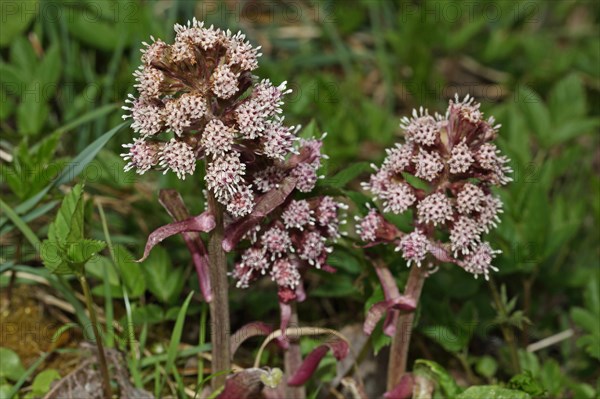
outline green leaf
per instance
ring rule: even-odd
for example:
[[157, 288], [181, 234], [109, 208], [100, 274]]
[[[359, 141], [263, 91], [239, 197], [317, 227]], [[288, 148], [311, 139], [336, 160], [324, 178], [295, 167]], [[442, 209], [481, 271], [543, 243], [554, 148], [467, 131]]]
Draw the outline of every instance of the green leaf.
[[[119, 277], [117, 273], [115, 268], [113, 267], [112, 262], [108, 257], [99, 255], [93, 258], [85, 264], [85, 269], [86, 273], [100, 280], [105, 284], [108, 284], [116, 289], [119, 285]], [[108, 276], [107, 281], [105, 281], [104, 270], [106, 269], [108, 272]], [[94, 287], [93, 291], [98, 287]]]
[[414, 370], [414, 374], [427, 379], [436, 383], [437, 387], [441, 390], [443, 397], [454, 398], [461, 390], [454, 379], [450, 375], [441, 365], [433, 361], [419, 359], [415, 361]]
[[65, 250], [61, 248], [57, 242], [48, 240], [43, 240], [40, 254], [45, 267], [52, 273], [59, 275], [72, 274], [73, 270], [66, 260], [67, 256]]
[[527, 370], [523, 372], [512, 377], [508, 383], [507, 388], [520, 390], [529, 394], [534, 397], [538, 397], [544, 395], [545, 391], [539, 383], [539, 382], [534, 379], [532, 373]]
[[456, 399], [527, 399], [531, 399], [531, 397], [528, 393], [521, 391], [503, 388], [496, 385], [489, 385], [485, 386], [473, 386], [467, 389], [456, 397]]
[[100, 241], [83, 239], [84, 209], [83, 186], [79, 183], [64, 198], [55, 220], [51, 223], [48, 232], [48, 239], [43, 242], [41, 256], [45, 266], [52, 272], [56, 274], [81, 273], [84, 265], [92, 256], [104, 248], [106, 244]]
[[549, 139], [550, 139], [549, 144], [554, 145], [559, 144], [586, 134], [593, 132], [600, 124], [600, 118], [588, 118], [584, 119], [576, 119], [570, 120], [559, 126], [555, 129]]
[[[10, 48], [10, 63], [20, 70], [22, 74], [29, 82], [33, 77], [33, 71], [39, 60], [34, 50], [31, 42], [27, 38], [27, 36], [20, 36], [13, 41]], [[20, 93], [21, 97], [24, 93]]]
[[162, 303], [173, 303], [179, 296], [184, 285], [184, 278], [182, 268], [174, 268], [168, 255], [167, 251], [163, 248], [157, 246], [151, 253], [149, 257], [141, 264], [143, 273], [146, 281], [147, 287], [153, 295], [157, 297]]
[[498, 368], [498, 365], [495, 359], [490, 356], [487, 355], [480, 357], [477, 361], [475, 365], [475, 369], [477, 373], [485, 377], [489, 378], [493, 377], [496, 373]]
[[38, 374], [33, 381], [31, 389], [34, 396], [43, 396], [50, 390], [52, 382], [58, 380], [62, 377], [57, 370], [53, 369], [46, 369]]
[[41, 82], [37, 79], [28, 84], [23, 97], [17, 109], [17, 127], [21, 135], [37, 135], [41, 130], [48, 116], [49, 108], [44, 98]]
[[79, 241], [72, 243], [68, 243], [67, 254], [68, 259], [71, 263], [83, 266], [86, 263], [95, 255], [106, 247], [106, 243], [102, 241], [98, 240], [88, 239], [80, 239]]
[[12, 381], [16, 381], [26, 372], [17, 353], [10, 349], [2, 347], [0, 347], [0, 379], [5, 378]]
[[[83, 238], [83, 186], [77, 183], [72, 189], [64, 198], [55, 220], [50, 224], [48, 232], [48, 240], [59, 243], [64, 245], [69, 239], [75, 241]], [[82, 220], [73, 220], [76, 219]]]
[[441, 325], [433, 326], [424, 327], [421, 329], [424, 334], [440, 345], [446, 350], [452, 353], [458, 353], [463, 349], [468, 342], [469, 337], [465, 337], [464, 334], [457, 334], [447, 326]]
[[521, 86], [517, 91], [516, 96], [517, 106], [519, 106], [525, 116], [530, 128], [544, 146], [548, 145], [552, 133], [551, 128], [551, 122], [550, 113], [540, 96], [535, 92], [527, 87]]
[[371, 168], [367, 162], [360, 162], [351, 165], [348, 167], [342, 170], [332, 177], [325, 179], [319, 182], [319, 186], [328, 186], [340, 189], [344, 187], [353, 180], [361, 174], [371, 170]]
[[29, 25], [36, 15], [38, 8], [38, 4], [37, 0], [20, 0], [22, 1], [7, 2], [2, 5], [2, 22], [0, 25], [0, 47], [4, 47], [13, 42], [15, 38], [21, 34]]
[[600, 320], [600, 290], [598, 286], [598, 282], [593, 279], [588, 285], [584, 294], [586, 309], [575, 307], [570, 310], [571, 317], [575, 323], [584, 330], [587, 334], [581, 337], [577, 341], [577, 345], [585, 350], [588, 355], [600, 360], [600, 323], [597, 322]]
[[5, 398], [11, 398], [10, 394], [11, 395], [13, 390], [13, 386], [8, 384], [0, 384], [0, 398], [4, 399]]
[[81, 41], [97, 48], [101, 50], [108, 51], [115, 49], [119, 40], [119, 33], [115, 26], [110, 24], [99, 18], [90, 19], [87, 15], [88, 11], [71, 9], [70, 12], [71, 17], [69, 18], [67, 26], [72, 35]]
[[548, 97], [548, 105], [552, 114], [552, 118], [556, 125], [562, 125], [566, 122], [582, 118], [586, 113], [586, 94], [581, 80], [574, 72], [554, 85]]
[[136, 298], [143, 294], [146, 289], [146, 280], [143, 278], [144, 274], [142, 270], [142, 266], [137, 262], [132, 254], [122, 245], [115, 245], [113, 250], [115, 255], [115, 259], [117, 266], [126, 288], [128, 296], [131, 298]]
[[53, 44], [46, 53], [43, 59], [39, 64], [35, 72], [37, 79], [39, 79], [41, 86], [41, 100], [50, 100], [57, 88], [58, 82], [61, 72], [60, 48], [57, 44]]

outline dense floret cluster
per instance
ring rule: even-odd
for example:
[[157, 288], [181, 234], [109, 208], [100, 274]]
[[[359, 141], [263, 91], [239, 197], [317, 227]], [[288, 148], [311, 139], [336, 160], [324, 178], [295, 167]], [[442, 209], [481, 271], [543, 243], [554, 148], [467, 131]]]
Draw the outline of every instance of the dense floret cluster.
[[[383, 212], [399, 214], [412, 209], [415, 220], [415, 230], [409, 234], [398, 233], [390, 238], [388, 224], [376, 209], [371, 209], [367, 217], [357, 219], [357, 231], [362, 240], [368, 242], [393, 241], [409, 265], [413, 263], [420, 266], [430, 254], [439, 256], [440, 251], [447, 251], [453, 262], [477, 276], [482, 274], [487, 279], [490, 270], [498, 270], [491, 265], [492, 260], [499, 251], [493, 250], [488, 243], [482, 240], [482, 235], [497, 225], [502, 208], [502, 201], [491, 193], [491, 187], [511, 182], [509, 159], [501, 154], [493, 142], [499, 127], [492, 116], [485, 121], [479, 104], [468, 96], [462, 101], [457, 97], [449, 102], [449, 106], [445, 115], [431, 115], [424, 109], [414, 110], [411, 118], [402, 118], [401, 126], [405, 134], [405, 142], [387, 150], [387, 156], [380, 167], [374, 166], [375, 171], [363, 185], [382, 205]], [[409, 174], [423, 183], [417, 187], [406, 179]], [[449, 235], [449, 242], [441, 243], [435, 240]]]
[[142, 50], [142, 64], [135, 73], [137, 97], [130, 94], [124, 109], [129, 112], [123, 117], [132, 119], [132, 128], [139, 136], [133, 143], [124, 145], [128, 151], [121, 156], [127, 161], [126, 170], [135, 169], [140, 175], [152, 168], [174, 172], [181, 180], [195, 172], [197, 161], [203, 159], [206, 163], [205, 181], [209, 190], [234, 219], [251, 213], [256, 201], [256, 197], [274, 188], [287, 174], [298, 177], [298, 190], [310, 192], [318, 179], [317, 172], [318, 163], [311, 157], [290, 167], [284, 162], [303, 145], [296, 137], [297, 128], [286, 126], [281, 115], [284, 96], [289, 92], [285, 82], [276, 86], [268, 80], [259, 81], [251, 72], [258, 67], [259, 47], [253, 47], [241, 33], [233, 34], [229, 31], [223, 31], [194, 20], [186, 25], [175, 25], [175, 42], [171, 44], [155, 39]]
[[301, 273], [310, 268], [329, 268], [326, 264], [327, 257], [331, 250], [331, 244], [335, 242], [340, 235], [340, 224], [345, 223], [343, 214], [347, 206], [327, 196], [308, 199], [291, 199], [284, 204], [280, 212], [263, 223], [246, 236], [251, 246], [244, 251], [232, 274], [237, 281], [237, 286], [243, 288], [249, 287], [249, 283], [263, 275], [269, 274], [278, 287], [280, 300], [286, 302], [296, 299], [301, 288]]

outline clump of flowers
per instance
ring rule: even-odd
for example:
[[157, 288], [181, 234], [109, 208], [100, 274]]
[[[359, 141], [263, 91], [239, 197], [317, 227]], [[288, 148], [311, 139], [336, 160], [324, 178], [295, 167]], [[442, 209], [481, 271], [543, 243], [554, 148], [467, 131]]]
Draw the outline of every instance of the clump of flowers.
[[[497, 252], [481, 236], [497, 225], [502, 208], [502, 201], [491, 192], [492, 187], [506, 184], [511, 181], [509, 159], [502, 155], [493, 142], [500, 126], [496, 125], [493, 117], [485, 119], [478, 103], [468, 96], [461, 100], [456, 96], [449, 104], [445, 115], [431, 115], [424, 109], [414, 110], [411, 118], [404, 117], [400, 122], [405, 135], [405, 142], [387, 150], [387, 156], [380, 167], [373, 166], [375, 170], [368, 182], [363, 183], [363, 188], [371, 192], [381, 204], [385, 213], [398, 214], [412, 210], [415, 230], [406, 234], [399, 231], [384, 219], [377, 209], [371, 209], [366, 217], [357, 219], [357, 231], [362, 240], [370, 243], [383, 242], [393, 242], [409, 265], [414, 264], [420, 266], [429, 259], [455, 263], [476, 277], [482, 274], [487, 280], [490, 271], [498, 271], [491, 263]], [[417, 187], [415, 181], [422, 182]]]
[[138, 96], [129, 95], [125, 109], [129, 113], [123, 117], [133, 119], [131, 127], [139, 136], [133, 143], [124, 145], [128, 151], [121, 156], [127, 161], [126, 170], [135, 169], [140, 175], [153, 168], [174, 173], [182, 180], [195, 172], [197, 161], [202, 159], [206, 164], [205, 183], [212, 194], [232, 218], [240, 218], [252, 212], [259, 196], [272, 189], [286, 176], [293, 175], [298, 179], [298, 190], [306, 192], [311, 191], [317, 180], [318, 155], [309, 154], [292, 165], [285, 160], [298, 151], [297, 127], [286, 126], [281, 115], [284, 95], [290, 92], [284, 82], [276, 86], [267, 79], [259, 81], [251, 72], [258, 67], [261, 47], [253, 47], [240, 32], [236, 34], [204, 25], [194, 19], [190, 24], [175, 26], [176, 36], [173, 45], [154, 39], [142, 51], [142, 64], [134, 74]]
[[250, 282], [264, 275], [269, 275], [278, 287], [280, 301], [287, 303], [302, 296], [301, 273], [311, 268], [333, 270], [326, 263], [327, 257], [331, 250], [331, 244], [335, 242], [340, 235], [339, 230], [340, 224], [344, 222], [341, 213], [346, 209], [346, 205], [328, 196], [320, 196], [308, 199], [289, 199], [281, 208], [281, 212], [274, 212], [273, 216], [258, 226], [247, 236], [250, 246], [243, 253], [232, 274], [237, 281], [237, 287], [247, 288]]

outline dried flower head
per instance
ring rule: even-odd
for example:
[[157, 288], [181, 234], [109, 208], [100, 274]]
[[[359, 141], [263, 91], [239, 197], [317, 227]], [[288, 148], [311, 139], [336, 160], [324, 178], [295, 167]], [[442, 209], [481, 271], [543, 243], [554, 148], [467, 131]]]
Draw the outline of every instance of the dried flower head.
[[[450, 103], [444, 116], [430, 114], [424, 109], [414, 110], [411, 118], [402, 118], [401, 126], [405, 133], [406, 143], [396, 145], [388, 151], [380, 169], [376, 167], [368, 182], [362, 184], [364, 189], [371, 192], [376, 200], [381, 201], [383, 212], [398, 214], [409, 210], [413, 211], [415, 230], [407, 234], [395, 231], [376, 209], [371, 209], [363, 219], [358, 219], [357, 233], [364, 242], [393, 242], [408, 263], [420, 264], [429, 258], [430, 262], [453, 262], [476, 276], [482, 274], [487, 277], [490, 270], [496, 270], [490, 263], [497, 252], [487, 243], [482, 243], [482, 234], [497, 226], [502, 208], [502, 201], [491, 194], [491, 187], [511, 182], [508, 158], [502, 155], [494, 143], [499, 127], [492, 117], [485, 119], [479, 103], [469, 96], [461, 100], [456, 96]], [[413, 186], [407, 174], [422, 180], [421, 184]], [[438, 237], [449, 236], [449, 242], [438, 242]]]

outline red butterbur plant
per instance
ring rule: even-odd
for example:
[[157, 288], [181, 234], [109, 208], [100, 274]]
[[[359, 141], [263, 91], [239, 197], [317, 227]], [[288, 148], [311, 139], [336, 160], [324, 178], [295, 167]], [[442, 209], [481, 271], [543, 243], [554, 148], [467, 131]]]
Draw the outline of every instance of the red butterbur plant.
[[[297, 139], [298, 127], [285, 126], [282, 114], [283, 97], [290, 92], [284, 83], [276, 86], [266, 79], [260, 80], [251, 73], [258, 65], [259, 47], [253, 47], [241, 33], [232, 34], [194, 20], [186, 25], [175, 25], [175, 43], [169, 44], [155, 39], [142, 50], [142, 64], [135, 74], [138, 96], [129, 95], [125, 108], [129, 113], [123, 117], [133, 119], [131, 127], [139, 136], [133, 143], [124, 145], [128, 151], [121, 156], [128, 162], [125, 168], [142, 174], [151, 169], [175, 173], [181, 180], [196, 173], [198, 161], [202, 162], [208, 207], [201, 215], [190, 217], [179, 195], [172, 190], [161, 192], [160, 201], [176, 222], [157, 229], [149, 236], [142, 260], [146, 258], [153, 246], [172, 235], [182, 234], [196, 267], [203, 296], [210, 305], [211, 317], [212, 373], [231, 370], [231, 359], [226, 252], [237, 249], [242, 239], [250, 242], [233, 272], [239, 286], [244, 287], [259, 276], [268, 274], [279, 286], [283, 332], [291, 315], [290, 302], [302, 299], [301, 274], [310, 267], [325, 268], [329, 244], [338, 234], [338, 212], [343, 206], [327, 196], [293, 200], [294, 192], [311, 193], [319, 177], [321, 139]], [[223, 384], [226, 376], [221, 373], [213, 378], [213, 389]], [[204, 243], [197, 232], [209, 232], [208, 242]]]
[[511, 181], [508, 157], [502, 156], [494, 143], [499, 127], [492, 116], [485, 120], [478, 104], [469, 96], [460, 101], [457, 95], [450, 103], [445, 115], [431, 115], [424, 109], [414, 110], [411, 118], [402, 118], [401, 123], [406, 142], [387, 150], [387, 155], [380, 168], [376, 167], [368, 182], [363, 183], [363, 188], [371, 193], [382, 206], [383, 213], [399, 214], [412, 210], [414, 230], [404, 233], [386, 220], [378, 209], [372, 208], [364, 218], [357, 218], [357, 234], [369, 246], [381, 243], [393, 243], [411, 269], [404, 293], [400, 294], [389, 269], [377, 264], [376, 270], [383, 286], [385, 301], [374, 305], [369, 312], [364, 327], [365, 332], [370, 334], [378, 321], [385, 313], [384, 332], [393, 337], [388, 374], [388, 388], [390, 392], [399, 385], [406, 370], [407, 355], [414, 310], [417, 305], [425, 278], [436, 269], [440, 263], [452, 263], [477, 277], [481, 275], [487, 280], [491, 271], [498, 271], [491, 263], [498, 252], [481, 237], [497, 225], [502, 208], [502, 201], [491, 192], [492, 186], [501, 186]]

